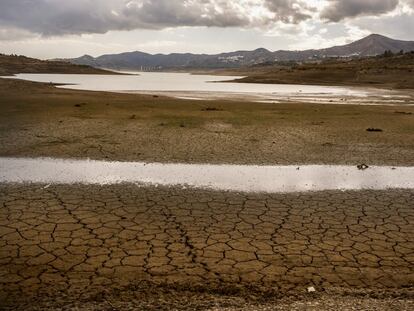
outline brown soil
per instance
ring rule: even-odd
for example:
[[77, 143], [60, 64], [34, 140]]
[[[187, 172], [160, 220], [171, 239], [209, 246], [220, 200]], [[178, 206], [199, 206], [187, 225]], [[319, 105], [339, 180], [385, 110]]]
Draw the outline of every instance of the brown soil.
[[[290, 103], [272, 104], [229, 101], [201, 101], [181, 100], [165, 97], [77, 91], [58, 89], [50, 85], [6, 79], [0, 79], [0, 156], [43, 156], [121, 160], [199, 163], [282, 164], [349, 164], [414, 165], [414, 107], [328, 105]], [[367, 132], [369, 128], [381, 129], [383, 132]]]
[[[7, 310], [310, 310], [411, 310], [413, 305], [413, 192], [409, 190], [264, 195], [153, 187], [142, 188], [132, 185], [105, 186], [11, 185], [2, 184], [0, 191], [0, 309]], [[0, 156], [49, 156], [71, 158], [181, 162], [238, 163], [325, 163], [414, 165], [414, 107], [363, 106], [298, 104], [265, 104], [230, 101], [186, 101], [162, 97], [63, 90], [50, 85], [0, 78]], [[308, 286], [315, 286], [316, 294], [307, 293]], [[370, 127], [383, 132], [367, 132]]]
[[[414, 259], [413, 254], [414, 191], [408, 190], [374, 191], [336, 191], [294, 194], [252, 194], [160, 187], [145, 187], [124, 184], [113, 186], [55, 185], [0, 185], [0, 308], [15, 308], [19, 310], [54, 309], [79, 307], [94, 310], [133, 309], [172, 310], [240, 309], [281, 310], [332, 310], [342, 304], [347, 308], [353, 307], [359, 310], [387, 310], [399, 307], [407, 311], [413, 304]], [[308, 293], [308, 287], [314, 287], [315, 293]]]

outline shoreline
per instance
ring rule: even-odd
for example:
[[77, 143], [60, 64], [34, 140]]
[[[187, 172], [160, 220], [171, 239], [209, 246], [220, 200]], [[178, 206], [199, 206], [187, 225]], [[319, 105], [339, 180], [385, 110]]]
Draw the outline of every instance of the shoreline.
[[[217, 101], [221, 100], [228, 101], [241, 101], [248, 102], [277, 104], [286, 103], [302, 103], [326, 105], [349, 105], [396, 106], [394, 107], [414, 106], [414, 91], [410, 90], [389, 90], [370, 87], [354, 86], [335, 86], [313, 85], [301, 85], [306, 89], [297, 89], [298, 85], [292, 84], [282, 84], [274, 85], [274, 89], [270, 90], [256, 87], [255, 91], [253, 92], [245, 88], [237, 89], [232, 88], [227, 90], [220, 88], [217, 90], [193, 90], [191, 87], [186, 90], [174, 90], [175, 86], [168, 90], [125, 90], [107, 87], [98, 87], [88, 80], [81, 82], [65, 83], [62, 78], [57, 78], [56, 82], [41, 82], [42, 78], [33, 77], [30, 81], [30, 76], [23, 78], [15, 76], [10, 78], [4, 77], [2, 79], [9, 79], [32, 82], [45, 83], [55, 86], [61, 89], [90, 92], [98, 92], [120, 94], [133, 94], [169, 97], [177, 99], [195, 101]], [[211, 83], [235, 83], [232, 81], [211, 81]], [[252, 88], [262, 84], [258, 83], [253, 83]], [[107, 85], [108, 81], [104, 80], [101, 82]], [[284, 90], [279, 90], [280, 86], [284, 86]], [[68, 75], [68, 80], [70, 80], [70, 75]], [[77, 79], [81, 80], [77, 74]]]

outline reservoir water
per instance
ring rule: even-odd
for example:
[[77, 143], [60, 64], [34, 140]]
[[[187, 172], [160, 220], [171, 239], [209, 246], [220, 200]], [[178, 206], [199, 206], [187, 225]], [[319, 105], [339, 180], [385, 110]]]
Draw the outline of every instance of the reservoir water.
[[357, 190], [414, 189], [414, 167], [397, 167], [375, 166], [362, 170], [354, 166], [332, 165], [269, 166], [241, 165], [182, 164], [145, 163], [141, 162], [113, 162], [89, 160], [78, 160], [43, 158], [32, 159], [28, 158], [0, 158], [0, 182], [7, 183], [75, 184], [94, 184], [103, 185], [125, 183], [133, 183], [144, 186], [153, 185], [190, 187], [229, 191], [277, 193], [334, 190]]
[[91, 75], [69, 74], [18, 74], [9, 78], [57, 84], [61, 88], [80, 90], [117, 92], [122, 93], [134, 93], [158, 95], [163, 95], [182, 99], [201, 100], [212, 100], [219, 99], [277, 103], [284, 102], [299, 102], [323, 104], [374, 105], [383, 105], [396, 106], [405, 105], [410, 106], [414, 105], [414, 98], [411, 93], [360, 87], [348, 87], [305, 85], [279, 84], [239, 83], [229, 81], [242, 77], [233, 76], [195, 75], [187, 73], [140, 72], [126, 75]]
[[264, 84], [248, 83], [241, 83], [225, 82], [243, 77], [231, 76], [197, 75], [186, 73], [141, 72], [136, 74], [124, 75], [91, 75], [69, 74], [18, 74], [13, 77], [18, 79], [42, 82], [62, 84], [65, 88], [81, 90], [124, 92], [213, 92], [225, 93], [258, 94], [301, 95], [327, 95], [350, 96], [364, 96], [368, 93], [360, 89], [342, 87], [299, 85]]

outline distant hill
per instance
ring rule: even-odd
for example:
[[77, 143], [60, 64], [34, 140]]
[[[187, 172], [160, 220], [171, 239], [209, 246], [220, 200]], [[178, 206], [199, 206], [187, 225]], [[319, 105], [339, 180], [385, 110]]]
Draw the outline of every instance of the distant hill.
[[313, 50], [314, 54], [320, 57], [335, 57], [358, 56], [374, 56], [382, 54], [386, 51], [390, 51], [393, 53], [397, 53], [401, 51], [407, 52], [414, 51], [414, 41], [406, 41], [390, 39], [390, 38], [376, 34], [372, 34], [372, 35], [346, 45], [341, 46], [337, 46], [325, 49], [317, 50]]
[[249, 65], [253, 65], [273, 60], [272, 53], [265, 49], [259, 49], [252, 51], [239, 51], [214, 55], [185, 53], [185, 54], [174, 53], [166, 55], [164, 54], [150, 54], [137, 51], [118, 54], [105, 55], [95, 58], [86, 54], [80, 58], [64, 60], [74, 64], [94, 66], [94, 67], [121, 70], [154, 70], [166, 68], [186, 68], [190, 67], [195, 68], [230, 68]]
[[371, 57], [351, 59], [327, 59], [319, 63], [304, 63], [291, 66], [273, 65], [234, 69], [230, 71], [246, 77], [236, 81], [238, 82], [280, 84], [342, 85], [353, 86], [366, 86], [396, 89], [414, 89], [414, 52], [404, 54], [386, 55]]
[[120, 70], [155, 70], [185, 68], [203, 68], [207, 69], [232, 68], [236, 68], [261, 64], [266, 64], [281, 61], [302, 61], [323, 59], [333, 57], [361, 57], [378, 55], [388, 51], [396, 53], [402, 50], [406, 52], [414, 51], [414, 41], [406, 41], [396, 40], [379, 35], [375, 34], [346, 45], [317, 50], [293, 51], [280, 51], [272, 52], [263, 48], [252, 51], [239, 51], [212, 55], [202, 54], [192, 54], [188, 53], [182, 54], [177, 53], [165, 55], [166, 54], [150, 54], [137, 51], [119, 54], [104, 55], [95, 58], [88, 55], [73, 59], [68, 59], [69, 62], [80, 65], [87, 65], [99, 68], [104, 68]]
[[0, 54], [0, 75], [10, 75], [20, 73], [50, 73], [83, 74], [114, 74], [111, 72], [100, 69], [94, 68], [90, 66], [86, 65], [78, 65], [67, 62], [61, 61], [45, 61], [37, 59], [14, 55], [6, 55]]

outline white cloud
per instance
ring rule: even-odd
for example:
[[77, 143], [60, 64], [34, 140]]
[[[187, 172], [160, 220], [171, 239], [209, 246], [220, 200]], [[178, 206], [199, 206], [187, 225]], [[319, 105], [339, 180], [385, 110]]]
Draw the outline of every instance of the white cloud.
[[414, 0], [405, 0], [405, 2], [413, 8], [414, 8]]

